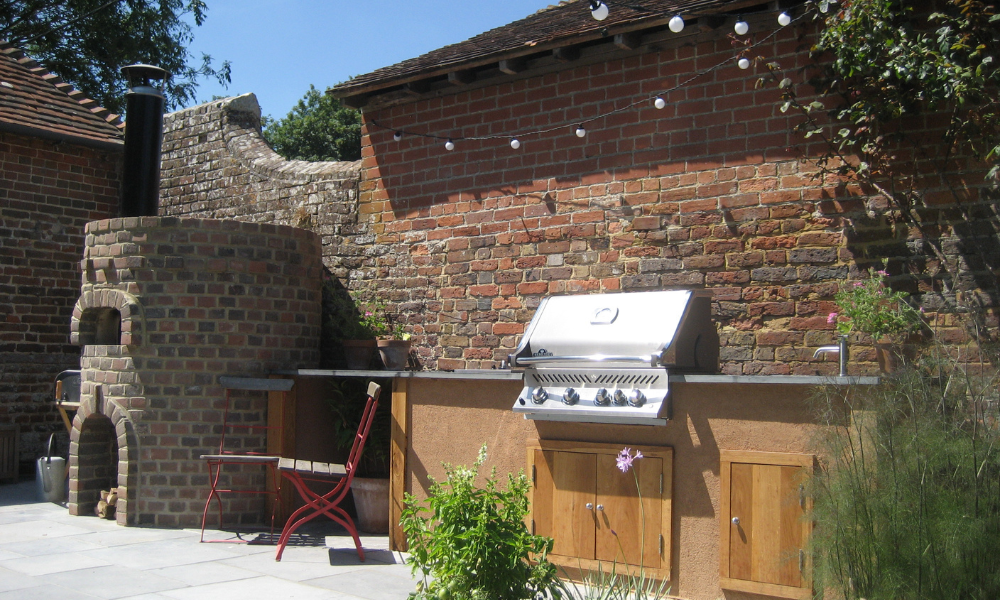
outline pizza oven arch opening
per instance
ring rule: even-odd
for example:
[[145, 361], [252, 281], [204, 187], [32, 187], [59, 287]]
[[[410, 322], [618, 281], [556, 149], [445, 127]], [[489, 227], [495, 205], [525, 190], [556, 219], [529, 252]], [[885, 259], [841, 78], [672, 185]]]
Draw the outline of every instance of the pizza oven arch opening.
[[78, 457], [78, 474], [77, 503], [79, 507], [79, 514], [93, 514], [102, 490], [107, 491], [119, 486], [119, 450], [115, 427], [110, 418], [102, 414], [96, 413], [87, 416], [84, 420], [80, 431]]
[[121, 313], [117, 308], [109, 307], [96, 307], [84, 309], [80, 318], [79, 333], [80, 345], [121, 345], [122, 321]]

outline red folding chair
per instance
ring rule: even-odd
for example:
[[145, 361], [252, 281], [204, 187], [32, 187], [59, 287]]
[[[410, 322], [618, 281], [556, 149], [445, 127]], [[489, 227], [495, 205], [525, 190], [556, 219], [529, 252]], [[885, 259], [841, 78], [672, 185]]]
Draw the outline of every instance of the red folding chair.
[[[282, 476], [291, 482], [305, 503], [288, 518], [278, 542], [276, 561], [280, 561], [284, 549], [294, 531], [302, 525], [321, 515], [325, 515], [346, 528], [353, 538], [360, 560], [364, 563], [364, 552], [353, 520], [339, 505], [349, 491], [352, 480], [370, 430], [377, 406], [381, 388], [377, 383], [369, 382], [367, 402], [346, 464], [335, 464], [282, 458], [278, 463], [278, 469]], [[315, 492], [308, 487], [307, 482], [334, 483], [333, 488], [328, 492], [322, 494]]]

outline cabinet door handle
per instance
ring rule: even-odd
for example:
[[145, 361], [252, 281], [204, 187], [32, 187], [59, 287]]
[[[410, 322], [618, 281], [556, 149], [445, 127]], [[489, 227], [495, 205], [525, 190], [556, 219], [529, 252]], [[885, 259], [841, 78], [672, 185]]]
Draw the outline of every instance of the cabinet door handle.
[[733, 525], [738, 526], [740, 525], [740, 520], [738, 516], [736, 516], [732, 518], [731, 521]]
[[589, 510], [593, 510], [594, 507], [592, 503], [586, 503], [585, 507]]
[[603, 511], [604, 509], [604, 505], [602, 504], [598, 504], [596, 507], [598, 511]]

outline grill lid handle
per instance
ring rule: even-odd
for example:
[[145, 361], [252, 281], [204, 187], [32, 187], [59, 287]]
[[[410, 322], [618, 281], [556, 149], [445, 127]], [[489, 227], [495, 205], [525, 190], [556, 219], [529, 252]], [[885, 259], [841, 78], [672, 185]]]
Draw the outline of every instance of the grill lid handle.
[[594, 354], [596, 355], [574, 356], [533, 356], [521, 357], [511, 356], [512, 361], [510, 366], [515, 366], [539, 364], [557, 362], [587, 362], [591, 363], [612, 362], [623, 362], [640, 363], [648, 365], [652, 367], [656, 367], [662, 365], [662, 354], [656, 354], [633, 356]]

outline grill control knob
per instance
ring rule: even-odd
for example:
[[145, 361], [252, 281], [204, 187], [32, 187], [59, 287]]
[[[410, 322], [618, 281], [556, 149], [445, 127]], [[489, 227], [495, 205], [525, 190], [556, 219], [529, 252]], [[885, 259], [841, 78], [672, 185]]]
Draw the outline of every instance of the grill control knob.
[[606, 406], [610, 404], [611, 400], [610, 394], [608, 392], [606, 388], [601, 388], [596, 391], [594, 398], [594, 405], [599, 406]]
[[531, 399], [534, 404], [542, 404], [547, 400], [548, 396], [547, 392], [542, 387], [538, 387], [533, 390], [531, 394]]
[[628, 404], [633, 407], [641, 407], [645, 403], [646, 399], [645, 395], [638, 389], [633, 389], [628, 398]]
[[624, 391], [620, 389], [616, 389], [613, 395], [613, 401], [616, 406], [624, 406], [627, 402], [627, 397]]
[[564, 391], [563, 396], [563, 402], [568, 405], [574, 405], [578, 403], [579, 399], [579, 395], [577, 391], [573, 388], [569, 387]]

